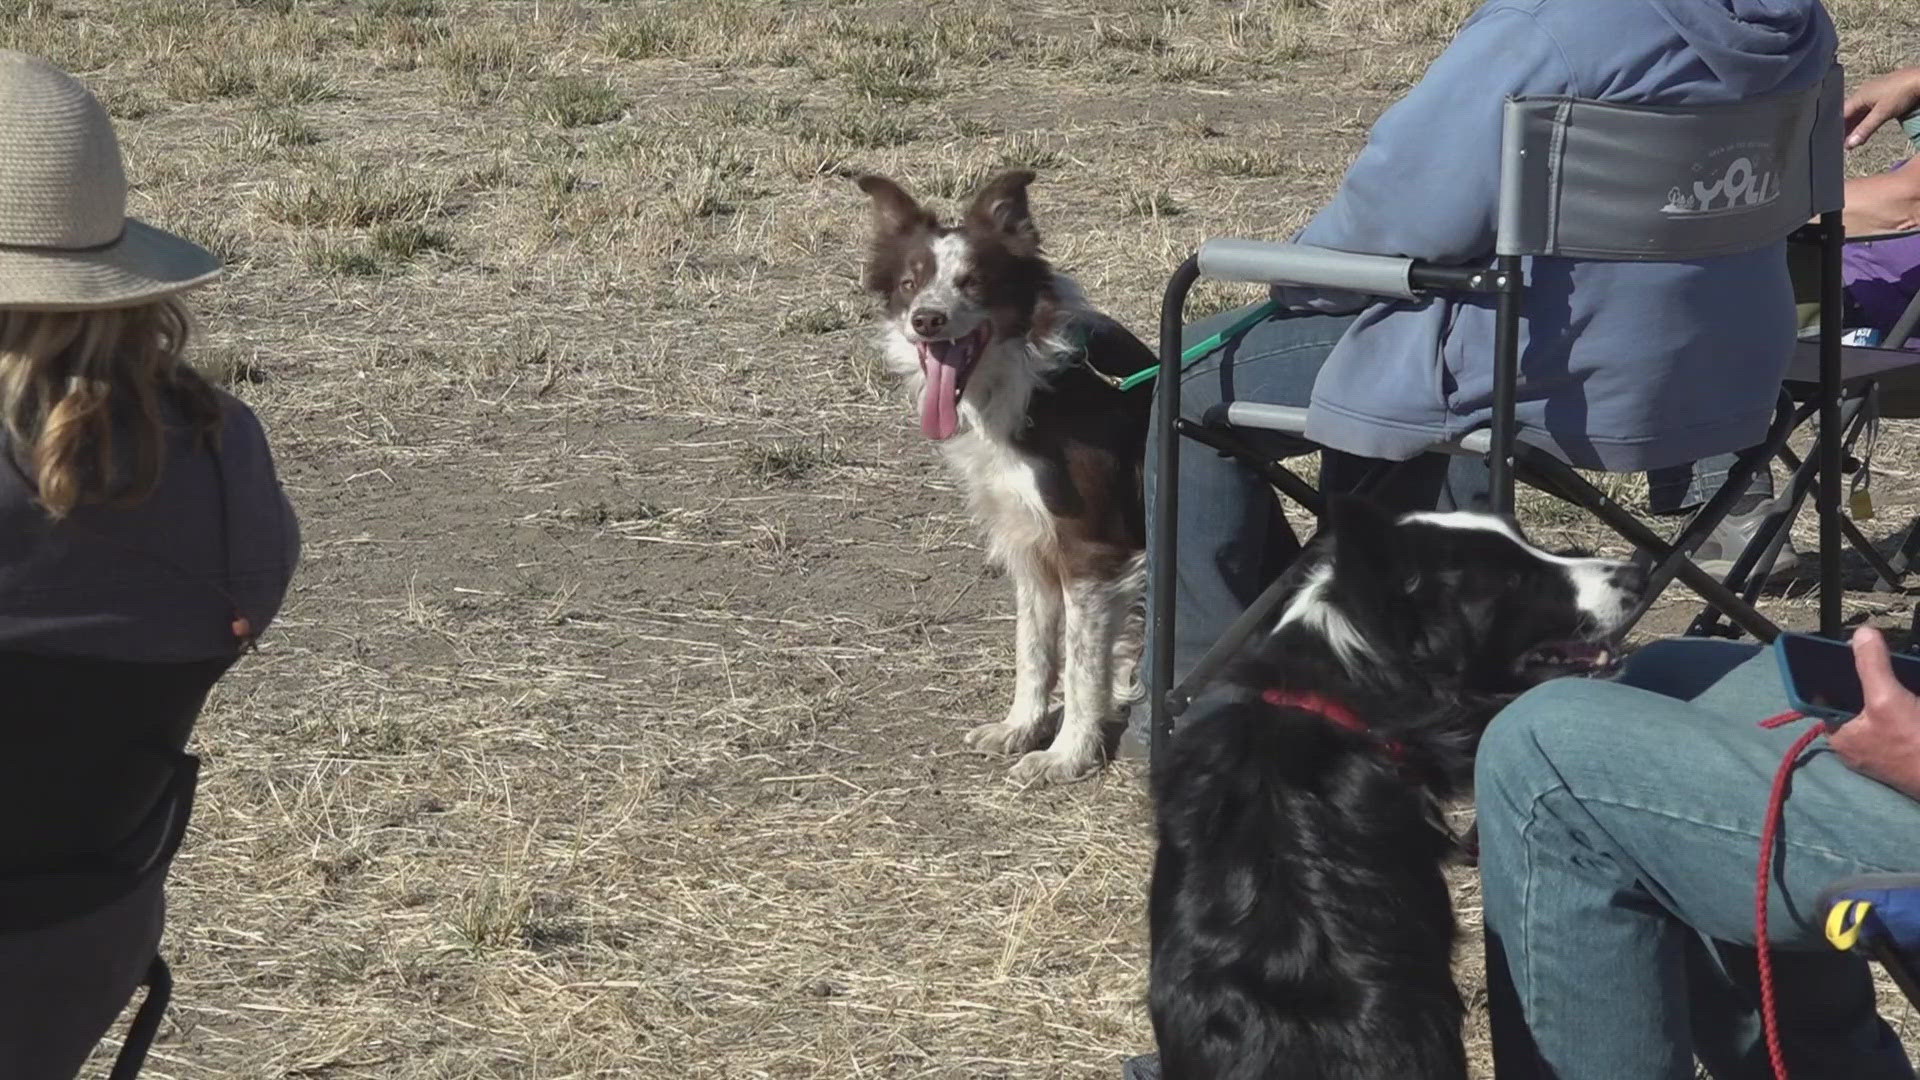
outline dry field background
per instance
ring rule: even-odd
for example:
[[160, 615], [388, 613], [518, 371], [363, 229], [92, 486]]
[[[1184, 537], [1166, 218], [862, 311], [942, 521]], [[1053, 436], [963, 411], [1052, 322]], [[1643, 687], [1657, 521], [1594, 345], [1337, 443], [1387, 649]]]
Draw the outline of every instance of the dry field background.
[[[1017, 2], [468, 2], [464, 0], [0, 0], [0, 44], [48, 55], [88, 79], [116, 113], [136, 181], [135, 213], [203, 240], [230, 261], [229, 277], [197, 300], [207, 329], [200, 356], [264, 416], [307, 532], [306, 560], [283, 621], [217, 693], [197, 736], [207, 767], [194, 833], [175, 871], [169, 948], [181, 985], [149, 1074], [157, 1078], [1113, 1077], [1121, 1055], [1145, 1048], [1143, 895], [1150, 833], [1137, 765], [1064, 790], [1014, 790], [1000, 762], [963, 753], [958, 734], [1003, 708], [1010, 677], [1010, 609], [947, 480], [877, 369], [855, 276], [866, 211], [843, 170], [878, 168], [943, 201], [1003, 164], [1038, 168], [1035, 204], [1053, 256], [1119, 317], [1147, 331], [1164, 273], [1206, 235], [1280, 235], [1325, 197], [1377, 111], [1410, 83], [1470, 6], [1465, 0], [1036, 0]], [[1834, 0], [1857, 73], [1920, 56], [1920, 11], [1907, 0]], [[1913, 508], [1914, 428], [1892, 426], [1873, 535], [1890, 536]], [[1579, 521], [1534, 504], [1532, 522], [1552, 540], [1583, 539]], [[1849, 614], [1899, 620], [1910, 601], [1861, 591]], [[1812, 606], [1792, 590], [1772, 607], [1804, 625]], [[1861, 153], [1862, 169], [1888, 163], [1885, 141]]]

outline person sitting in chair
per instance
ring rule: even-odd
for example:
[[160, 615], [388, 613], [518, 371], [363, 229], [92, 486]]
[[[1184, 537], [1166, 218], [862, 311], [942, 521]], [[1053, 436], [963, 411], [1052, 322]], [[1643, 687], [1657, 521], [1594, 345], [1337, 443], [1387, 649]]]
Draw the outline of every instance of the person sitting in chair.
[[[1638, 0], [1600, 5], [1578, 0], [1490, 0], [1477, 9], [1417, 85], [1380, 117], [1332, 199], [1295, 239], [1307, 245], [1456, 264], [1485, 263], [1494, 249], [1504, 102], [1512, 96], [1559, 95], [1636, 105], [1711, 105], [1816, 85], [1834, 64], [1835, 30], [1818, 0]], [[1656, 469], [1656, 497], [1682, 504], [1691, 462], [1764, 437], [1794, 342], [1793, 296], [1782, 245], [1687, 264], [1533, 259], [1527, 268], [1518, 417], [1524, 427], [1549, 432], [1578, 466], [1620, 471]], [[1411, 510], [1470, 501], [1470, 493], [1446, 497], [1447, 459], [1425, 448], [1487, 424], [1491, 411], [1496, 312], [1491, 297], [1464, 295], [1376, 301], [1277, 288], [1282, 307], [1182, 373], [1182, 409], [1196, 421], [1218, 403], [1235, 400], [1313, 407], [1306, 434], [1323, 446], [1322, 489], [1347, 491], [1379, 459], [1406, 462], [1377, 497], [1392, 508]], [[1207, 452], [1181, 455], [1175, 653], [1176, 681], [1292, 559], [1298, 548], [1264, 479], [1235, 461]], [[1193, 341], [1241, 321], [1242, 311], [1190, 326]], [[1132, 742], [1146, 743], [1146, 708], [1134, 710]], [[1149, 474], [1149, 489], [1171, 479]]]
[[[1755, 881], [1761, 831], [1774, 772], [1805, 723], [1769, 731], [1757, 725], [1788, 708], [1777, 661], [1770, 650], [1706, 638], [1656, 642], [1633, 657], [1619, 683], [1572, 679], [1546, 683], [1511, 703], [1490, 725], [1477, 755], [1476, 802], [1495, 1067], [1500, 1080], [1692, 1080], [1696, 1056], [1720, 1080], [1771, 1075], [1758, 1017], [1755, 972]], [[1874, 985], [1865, 962], [1824, 942], [1815, 900], [1825, 887], [1855, 874], [1920, 872], [1920, 700], [1894, 678], [1885, 638], [1864, 628], [1852, 638], [1866, 709], [1805, 755], [1785, 804], [1769, 906], [1783, 1051], [1795, 1080], [1911, 1080], [1914, 1074], [1899, 1040], [1875, 1012]]]
[[[1885, 174], [1849, 180], [1846, 190], [1845, 223], [1849, 236], [1888, 234], [1920, 230], [1920, 158], [1912, 158]], [[1888, 120], [1902, 122], [1914, 147], [1920, 151], [1920, 66], [1897, 70], [1862, 84], [1844, 103], [1848, 149], [1859, 148]]]
[[298, 558], [296, 517], [279, 485], [262, 426], [247, 406], [205, 381], [185, 360], [193, 323], [177, 295], [218, 275], [219, 260], [196, 245], [128, 218], [122, 158], [107, 112], [79, 82], [38, 58], [0, 50], [0, 402], [0, 673], [9, 746], [0, 768], [0, 1075], [12, 1080], [70, 1080], [127, 1003], [155, 957], [162, 927], [165, 862], [182, 827], [193, 773], [182, 748], [209, 688], [277, 614]]
[[[1920, 235], [1848, 243], [1843, 255], [1848, 329], [1867, 332], [1860, 344], [1875, 344], [1894, 326], [1920, 287]], [[1844, 221], [1850, 239], [1920, 231], [1920, 157], [1912, 157], [1887, 172], [1846, 181]], [[1860, 147], [1885, 121], [1912, 116], [1910, 139], [1920, 149], [1920, 66], [1897, 71], [1863, 83], [1845, 102], [1848, 147]], [[1727, 518], [1696, 550], [1694, 560], [1715, 577], [1725, 577], [1773, 507], [1774, 489], [1771, 471], [1761, 468]], [[1656, 506], [1692, 508], [1711, 496], [1744, 454], [1724, 454], [1650, 476]], [[1808, 296], [1817, 292], [1818, 254], [1809, 247], [1794, 252], [1805, 260], [1795, 270]], [[1798, 557], [1789, 538], [1773, 566], [1774, 577], [1792, 574]], [[1803, 306], [1803, 328], [1817, 326], [1818, 301]], [[1906, 347], [1920, 350], [1920, 340], [1908, 339]]]
[[[1478, 751], [1476, 797], [1495, 1066], [1501, 1080], [1635, 1078], [1691, 1080], [1696, 1056], [1718, 1078], [1769, 1076], [1755, 989], [1754, 891], [1761, 829], [1774, 771], [1801, 727], [1765, 731], [1756, 724], [1788, 707], [1776, 660], [1756, 647], [1698, 639], [1660, 642], [1637, 653], [1618, 684], [1564, 679], [1521, 696], [1493, 721]], [[1769, 920], [1786, 1062], [1792, 1077], [1909, 1080], [1915, 1075], [1898, 1039], [1876, 1013], [1873, 981], [1863, 961], [1828, 948], [1817, 925], [1816, 898], [1830, 883], [1858, 874], [1920, 872], [1920, 699], [1895, 679], [1885, 639], [1864, 628], [1852, 638], [1866, 709], [1806, 756], [1785, 806]], [[1849, 233], [1896, 231], [1920, 225], [1920, 167], [1911, 162], [1892, 173], [1848, 182], [1846, 214]], [[1849, 146], [1860, 146], [1883, 121], [1920, 109], [1920, 67], [1866, 82], [1846, 103]]]

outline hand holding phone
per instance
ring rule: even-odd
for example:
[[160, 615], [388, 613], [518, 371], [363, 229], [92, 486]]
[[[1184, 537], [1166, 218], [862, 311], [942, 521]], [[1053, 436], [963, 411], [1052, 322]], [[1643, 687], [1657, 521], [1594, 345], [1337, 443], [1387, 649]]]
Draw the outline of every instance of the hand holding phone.
[[[1855, 647], [1848, 643], [1809, 634], [1781, 633], [1774, 644], [1790, 706], [1801, 713], [1828, 721], [1831, 729], [1866, 710], [1868, 703]], [[1882, 640], [1880, 655], [1887, 656], [1895, 686], [1912, 694], [1920, 694], [1920, 657], [1887, 655]]]
[[1850, 768], [1920, 800], [1920, 658], [1891, 655], [1883, 635], [1871, 627], [1858, 629], [1851, 645], [1808, 635], [1780, 635], [1775, 644], [1789, 700], [1796, 710], [1825, 720], [1830, 733], [1829, 746]]

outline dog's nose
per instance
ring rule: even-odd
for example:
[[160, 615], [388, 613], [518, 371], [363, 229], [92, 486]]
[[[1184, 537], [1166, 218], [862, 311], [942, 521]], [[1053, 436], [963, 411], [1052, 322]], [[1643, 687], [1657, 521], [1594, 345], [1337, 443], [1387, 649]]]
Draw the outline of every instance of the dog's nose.
[[943, 331], [949, 321], [945, 312], [924, 308], [914, 310], [909, 319], [915, 332], [925, 337], [933, 337]]
[[1609, 583], [1620, 591], [1637, 597], [1643, 595], [1648, 585], [1648, 571], [1636, 563], [1626, 563], [1615, 567], [1609, 576]]

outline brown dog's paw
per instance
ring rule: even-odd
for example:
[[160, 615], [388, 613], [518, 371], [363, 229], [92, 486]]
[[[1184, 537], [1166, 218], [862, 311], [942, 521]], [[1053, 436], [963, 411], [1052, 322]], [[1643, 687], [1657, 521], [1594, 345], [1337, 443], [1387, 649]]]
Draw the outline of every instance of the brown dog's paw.
[[1100, 768], [1100, 758], [1095, 754], [1052, 748], [1026, 754], [1011, 770], [1010, 775], [1013, 780], [1024, 785], [1072, 783], [1093, 776]]
[[1015, 723], [1009, 720], [977, 726], [966, 734], [964, 742], [967, 746], [985, 753], [1008, 755], [1025, 753], [1043, 744], [1050, 734], [1043, 725]]

